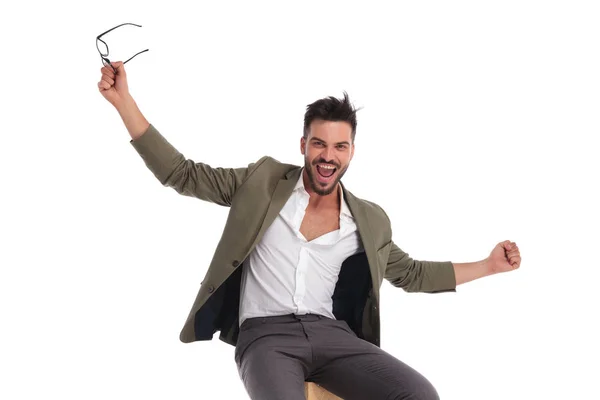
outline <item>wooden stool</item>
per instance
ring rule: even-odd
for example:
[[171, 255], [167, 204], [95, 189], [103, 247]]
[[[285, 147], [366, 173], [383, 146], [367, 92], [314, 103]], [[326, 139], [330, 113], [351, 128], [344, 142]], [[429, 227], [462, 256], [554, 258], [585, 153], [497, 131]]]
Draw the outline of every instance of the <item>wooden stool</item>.
[[311, 382], [305, 382], [305, 395], [307, 400], [344, 400], [337, 396], [332, 394], [320, 386], [315, 383]]

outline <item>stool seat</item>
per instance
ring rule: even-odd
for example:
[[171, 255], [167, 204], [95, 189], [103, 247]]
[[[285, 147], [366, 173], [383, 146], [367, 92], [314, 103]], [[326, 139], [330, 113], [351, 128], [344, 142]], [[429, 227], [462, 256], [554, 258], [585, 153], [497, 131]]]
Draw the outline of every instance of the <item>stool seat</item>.
[[305, 382], [305, 395], [307, 400], [344, 400], [339, 397], [327, 391], [327, 390], [313, 382]]

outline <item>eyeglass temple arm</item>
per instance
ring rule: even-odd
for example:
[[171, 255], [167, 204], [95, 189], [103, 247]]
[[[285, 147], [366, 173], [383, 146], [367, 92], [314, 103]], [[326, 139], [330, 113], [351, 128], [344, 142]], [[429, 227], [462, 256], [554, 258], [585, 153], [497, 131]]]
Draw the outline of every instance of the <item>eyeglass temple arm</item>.
[[145, 50], [139, 52], [134, 55], [127, 60], [122, 63], [124, 64], [126, 63], [135, 57], [136, 56], [144, 52], [149, 51], [149, 49], [145, 49]]
[[139, 27], [143, 27], [142, 26], [137, 24], [131, 23], [125, 23], [118, 25], [108, 30], [97, 36], [97, 39], [101, 39], [99, 38], [104, 35], [121, 26], [126, 25], [131, 25]]

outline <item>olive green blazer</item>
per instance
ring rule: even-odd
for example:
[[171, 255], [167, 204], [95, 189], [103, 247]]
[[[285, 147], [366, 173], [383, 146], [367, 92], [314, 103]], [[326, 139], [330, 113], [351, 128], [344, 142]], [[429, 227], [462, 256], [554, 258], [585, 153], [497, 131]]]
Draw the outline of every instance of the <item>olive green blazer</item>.
[[[186, 158], [151, 124], [142, 136], [130, 142], [149, 169], [163, 186], [170, 187], [179, 193], [230, 208], [225, 228], [180, 335], [180, 340], [186, 343], [202, 340], [211, 340], [215, 331], [221, 331], [220, 339], [235, 346], [239, 329], [239, 286], [241, 271], [245, 261], [290, 196], [301, 172], [301, 166], [282, 163], [267, 155], [243, 168], [217, 168]], [[409, 292], [424, 292], [431, 293], [455, 291], [456, 283], [453, 266], [450, 261], [440, 262], [414, 260], [393, 242], [390, 220], [381, 207], [374, 203], [357, 198], [342, 184], [345, 199], [355, 220], [365, 252], [344, 261], [334, 295], [334, 315], [339, 319], [345, 319], [358, 336], [380, 346], [379, 293], [384, 277], [393, 285]]]

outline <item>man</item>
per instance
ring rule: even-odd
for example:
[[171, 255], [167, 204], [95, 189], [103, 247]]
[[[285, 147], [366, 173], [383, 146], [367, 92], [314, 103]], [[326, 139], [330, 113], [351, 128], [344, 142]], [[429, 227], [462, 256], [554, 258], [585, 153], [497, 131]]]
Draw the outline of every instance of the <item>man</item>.
[[185, 158], [145, 119], [128, 91], [126, 73], [122, 62], [113, 62], [116, 73], [104, 66], [98, 87], [103, 96], [116, 108], [132, 138], [130, 142], [159, 181], [181, 194], [230, 207], [225, 229], [180, 336], [182, 342], [211, 340], [215, 331], [220, 331], [220, 340], [235, 346], [235, 358], [240, 376], [251, 399], [304, 400], [303, 382], [312, 380], [343, 399], [439, 399], [438, 394], [430, 382], [415, 370], [382, 350], [379, 338], [379, 290], [384, 277], [393, 285], [410, 292], [435, 292], [455, 291], [456, 285], [489, 275], [518, 268], [522, 260], [515, 242], [505, 241], [497, 244], [485, 260], [469, 263], [414, 261], [393, 242], [389, 218], [378, 205], [355, 197], [341, 182], [355, 152], [356, 111], [350, 104], [347, 93], [342, 100], [331, 97], [316, 101], [307, 107], [300, 150], [304, 157], [304, 167], [281, 163], [266, 156], [244, 168], [217, 168]]

